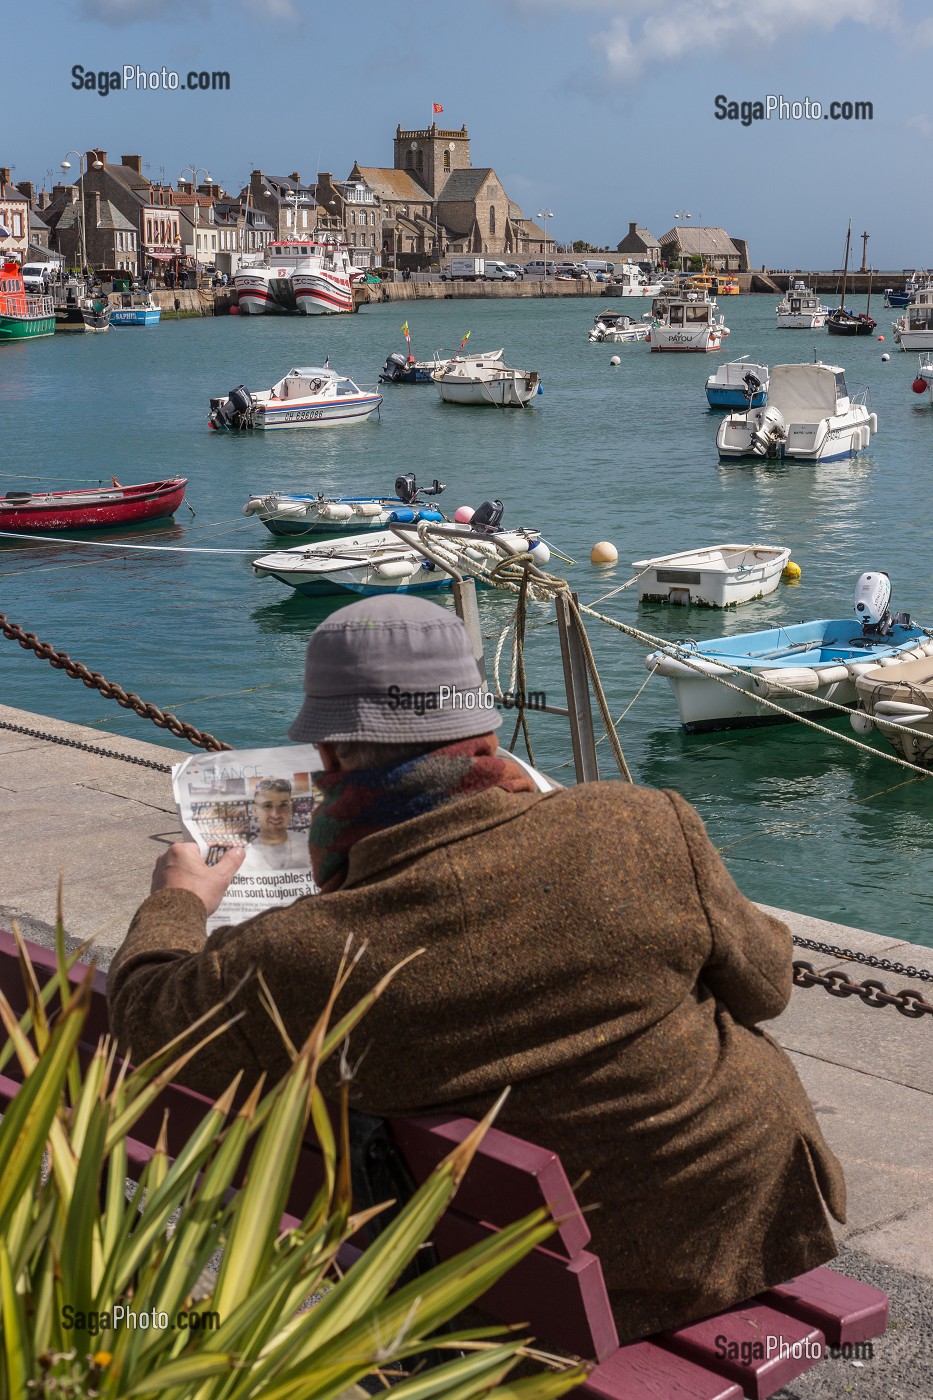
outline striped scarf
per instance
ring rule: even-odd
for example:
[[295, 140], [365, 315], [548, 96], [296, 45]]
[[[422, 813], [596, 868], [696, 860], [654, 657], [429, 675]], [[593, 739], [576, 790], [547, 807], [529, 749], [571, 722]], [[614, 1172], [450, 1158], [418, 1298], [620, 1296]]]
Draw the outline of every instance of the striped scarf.
[[346, 877], [350, 848], [364, 838], [458, 800], [497, 786], [509, 792], [535, 792], [534, 781], [519, 764], [497, 753], [497, 739], [493, 734], [458, 741], [393, 767], [316, 773], [313, 781], [324, 797], [314, 808], [309, 834], [312, 869], [316, 883], [324, 893], [339, 889]]

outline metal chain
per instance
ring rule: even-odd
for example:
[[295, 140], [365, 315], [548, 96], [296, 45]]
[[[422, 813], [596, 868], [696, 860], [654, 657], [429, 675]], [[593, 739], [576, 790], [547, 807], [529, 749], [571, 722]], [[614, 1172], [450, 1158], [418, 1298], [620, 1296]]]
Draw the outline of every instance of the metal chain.
[[86, 687], [98, 690], [106, 698], [113, 699], [125, 709], [131, 709], [143, 718], [149, 719], [158, 726], [198, 747], [213, 751], [227, 750], [231, 747], [208, 733], [200, 731], [194, 726], [181, 720], [170, 711], [164, 711], [132, 692], [126, 692], [118, 683], [109, 681], [100, 673], [91, 671], [82, 663], [73, 661], [67, 653], [58, 651], [50, 644], [41, 642], [34, 633], [26, 632], [0, 612], [0, 631], [7, 639], [18, 642], [21, 647], [31, 650], [41, 659], [47, 660], [56, 669], [64, 670], [71, 678], [81, 680]]
[[848, 949], [844, 949], [825, 943], [810, 940], [793, 934], [793, 944], [803, 948], [873, 967], [899, 975], [917, 978], [921, 980], [933, 982], [933, 972], [927, 969], [919, 969], [911, 965], [906, 965], [870, 954]]
[[793, 984], [800, 987], [822, 986], [830, 995], [845, 998], [856, 995], [867, 1005], [878, 1007], [893, 1006], [903, 1015], [912, 1019], [917, 1019], [926, 1014], [933, 1015], [933, 1003], [927, 1001], [917, 992], [907, 989], [895, 993], [889, 992], [882, 982], [871, 980], [853, 982], [844, 972], [832, 971], [824, 975], [817, 973], [812, 964], [795, 960], [793, 966]]
[[171, 773], [172, 765], [99, 747], [94, 745], [3, 721], [0, 721], [0, 729], [6, 730], [85, 751], [100, 756], [118, 759], [141, 766], [147, 767], [162, 772]]

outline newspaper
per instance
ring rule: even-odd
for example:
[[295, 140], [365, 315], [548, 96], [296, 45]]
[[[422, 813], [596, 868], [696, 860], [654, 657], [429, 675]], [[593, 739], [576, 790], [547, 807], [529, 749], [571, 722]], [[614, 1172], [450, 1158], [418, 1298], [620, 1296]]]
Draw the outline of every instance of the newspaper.
[[[213, 864], [231, 847], [246, 846], [246, 857], [215, 912], [207, 918], [208, 934], [216, 928], [245, 921], [273, 905], [290, 903], [298, 898], [319, 892], [311, 870], [308, 834], [317, 797], [311, 775], [324, 767], [317, 749], [311, 745], [292, 745], [283, 747], [231, 750], [215, 754], [193, 756], [173, 767], [173, 790], [182, 823], [208, 864]], [[547, 792], [558, 786], [517, 755], [509, 755], [527, 771], [541, 791]]]
[[246, 846], [246, 857], [215, 912], [208, 919], [208, 931], [250, 918], [272, 905], [290, 903], [300, 897], [317, 893], [310, 862], [308, 834], [316, 798], [311, 775], [323, 767], [318, 751], [313, 745], [292, 745], [284, 747], [230, 750], [214, 754], [194, 756], [173, 767], [173, 790], [182, 823], [208, 864], [214, 864], [230, 847]]

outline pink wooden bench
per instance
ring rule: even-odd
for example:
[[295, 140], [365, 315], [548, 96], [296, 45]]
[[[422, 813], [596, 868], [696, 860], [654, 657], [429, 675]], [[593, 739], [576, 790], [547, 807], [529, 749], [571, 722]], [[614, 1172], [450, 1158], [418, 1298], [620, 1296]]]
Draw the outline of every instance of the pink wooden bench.
[[[538, 1342], [554, 1351], [598, 1362], [577, 1395], [604, 1400], [764, 1400], [815, 1365], [825, 1347], [858, 1343], [882, 1335], [888, 1322], [888, 1300], [882, 1291], [825, 1268], [816, 1269], [722, 1314], [646, 1340], [620, 1347], [599, 1260], [588, 1248], [590, 1233], [560, 1162], [554, 1153], [492, 1128], [487, 1135], [455, 1199], [435, 1230], [434, 1247], [442, 1260], [539, 1207], [546, 1204], [559, 1224], [554, 1236], [515, 1267], [484, 1296], [480, 1306], [497, 1321], [525, 1324]], [[455, 1116], [391, 1120], [392, 1140], [415, 1184], [422, 1182], [434, 1167], [474, 1127], [473, 1121]], [[150, 1156], [166, 1107], [169, 1111], [169, 1151], [173, 1151], [201, 1118], [212, 1100], [174, 1084], [138, 1125], [128, 1148], [130, 1168], [139, 1171]], [[303, 1214], [323, 1179], [320, 1157], [313, 1140], [306, 1143], [287, 1209], [297, 1218]], [[0, 987], [18, 1012], [26, 1008], [18, 960], [11, 935], [0, 931]], [[89, 1043], [108, 1030], [105, 976], [96, 972], [87, 1034]], [[11, 1062], [0, 1077], [0, 1112], [17, 1092], [19, 1068]], [[30, 944], [30, 953], [40, 978], [56, 970], [52, 952]], [[762, 1355], [764, 1338], [773, 1338], [772, 1355]]]

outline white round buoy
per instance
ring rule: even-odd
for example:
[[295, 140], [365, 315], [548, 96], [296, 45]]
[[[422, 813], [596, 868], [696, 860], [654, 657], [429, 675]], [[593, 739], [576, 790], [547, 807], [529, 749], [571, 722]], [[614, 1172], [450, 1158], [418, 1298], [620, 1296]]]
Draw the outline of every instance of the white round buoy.
[[615, 546], [611, 542], [605, 541], [595, 543], [592, 548], [590, 558], [592, 564], [611, 564], [617, 562], [618, 558], [618, 552]]
[[890, 359], [890, 353], [884, 352], [881, 357], [882, 362], [888, 362]]
[[621, 358], [617, 355], [613, 355], [610, 360], [610, 366], [614, 367], [618, 367], [621, 363]]
[[454, 521], [457, 523], [470, 523], [475, 512], [474, 509], [468, 506], [460, 506], [455, 510]]

